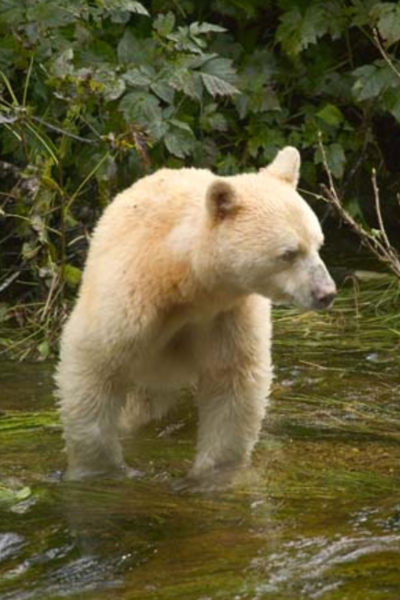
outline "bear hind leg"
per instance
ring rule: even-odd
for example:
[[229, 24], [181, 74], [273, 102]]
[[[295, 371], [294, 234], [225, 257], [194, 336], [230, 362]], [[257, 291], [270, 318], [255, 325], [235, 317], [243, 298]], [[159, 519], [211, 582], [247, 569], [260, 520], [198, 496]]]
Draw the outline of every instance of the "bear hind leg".
[[118, 425], [120, 412], [124, 405], [126, 398], [125, 392], [110, 381], [104, 381], [98, 372], [90, 376], [87, 371], [80, 373], [78, 369], [65, 369], [61, 362], [57, 376], [60, 415], [64, 430], [64, 436], [68, 458], [68, 469], [66, 475], [67, 479], [75, 480], [103, 473], [108, 473], [114, 475], [126, 469], [123, 458]]

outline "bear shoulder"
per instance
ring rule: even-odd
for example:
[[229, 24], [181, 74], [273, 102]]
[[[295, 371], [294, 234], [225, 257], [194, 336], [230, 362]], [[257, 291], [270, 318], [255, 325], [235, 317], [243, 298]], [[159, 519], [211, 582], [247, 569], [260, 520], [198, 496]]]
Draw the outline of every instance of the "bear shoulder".
[[116, 197], [113, 204], [129, 205], [138, 203], [145, 204], [144, 208], [151, 209], [154, 204], [158, 206], [163, 203], [169, 204], [180, 201], [184, 198], [186, 202], [193, 202], [199, 197], [204, 197], [207, 187], [216, 176], [210, 171], [205, 169], [188, 168], [174, 169], [163, 168], [139, 180]]

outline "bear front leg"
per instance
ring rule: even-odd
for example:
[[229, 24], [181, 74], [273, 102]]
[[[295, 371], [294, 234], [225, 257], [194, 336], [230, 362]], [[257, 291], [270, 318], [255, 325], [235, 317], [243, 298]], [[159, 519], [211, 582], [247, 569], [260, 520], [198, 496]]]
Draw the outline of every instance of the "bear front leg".
[[200, 378], [198, 399], [199, 413], [199, 426], [197, 452], [193, 468], [189, 474], [189, 479], [199, 482], [200, 487], [209, 488], [228, 487], [234, 483], [238, 472], [249, 463], [252, 450], [258, 438], [265, 411], [272, 374], [270, 355], [270, 342], [271, 330], [269, 301], [257, 296], [248, 298], [237, 308], [218, 317], [212, 332], [203, 371]]
[[101, 372], [91, 373], [88, 369], [82, 370], [76, 364], [71, 368], [70, 364], [65, 365], [61, 361], [57, 375], [60, 415], [64, 431], [68, 461], [67, 479], [74, 480], [96, 475], [102, 473], [116, 474], [125, 470], [121, 445], [119, 439], [119, 418], [121, 410], [125, 402], [126, 394], [120, 389], [114, 386], [111, 381], [105, 381]]

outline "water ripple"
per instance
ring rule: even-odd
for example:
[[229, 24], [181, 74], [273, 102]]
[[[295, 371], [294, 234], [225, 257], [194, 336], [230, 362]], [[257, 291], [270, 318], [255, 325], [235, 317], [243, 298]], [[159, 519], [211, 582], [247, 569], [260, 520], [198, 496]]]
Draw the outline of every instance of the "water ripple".
[[306, 538], [289, 542], [284, 545], [284, 550], [271, 555], [267, 558], [257, 558], [252, 561], [251, 567], [257, 570], [263, 570], [267, 577], [268, 581], [257, 586], [255, 599], [262, 598], [264, 594], [282, 592], [288, 589], [297, 588], [303, 598], [317, 599], [327, 592], [338, 588], [343, 584], [343, 580], [335, 573], [334, 582], [329, 577], [329, 572], [337, 566], [354, 562], [367, 555], [374, 555], [384, 552], [393, 552], [400, 553], [400, 535], [392, 534], [390, 535], [375, 536], [368, 535], [348, 537], [340, 537], [333, 540], [322, 537]]
[[12, 557], [16, 555], [24, 543], [24, 538], [18, 534], [12, 533], [2, 533], [0, 536], [0, 562]]

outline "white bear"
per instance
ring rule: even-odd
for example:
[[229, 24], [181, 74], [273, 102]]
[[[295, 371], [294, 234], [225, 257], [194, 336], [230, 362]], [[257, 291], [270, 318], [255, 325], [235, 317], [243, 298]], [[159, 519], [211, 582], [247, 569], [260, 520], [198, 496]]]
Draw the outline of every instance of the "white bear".
[[[68, 456], [68, 477], [74, 479], [102, 472], [114, 473], [125, 469], [120, 440], [121, 419], [134, 429], [154, 418], [162, 417], [179, 397], [178, 390], [187, 387], [195, 389], [199, 415], [197, 453], [189, 477], [190, 481], [207, 484], [248, 464], [264, 417], [272, 374], [270, 351], [271, 337], [270, 302], [292, 303], [304, 309], [322, 309], [330, 305], [336, 293], [335, 286], [318, 252], [324, 238], [318, 220], [309, 206], [296, 191], [301, 158], [295, 148], [285, 147], [269, 166], [257, 172], [221, 178], [206, 169], [161, 170], [140, 180], [115, 198], [105, 211], [94, 232], [77, 303], [63, 331], [57, 377], [61, 417]], [[231, 475], [220, 478], [229, 486]]]

